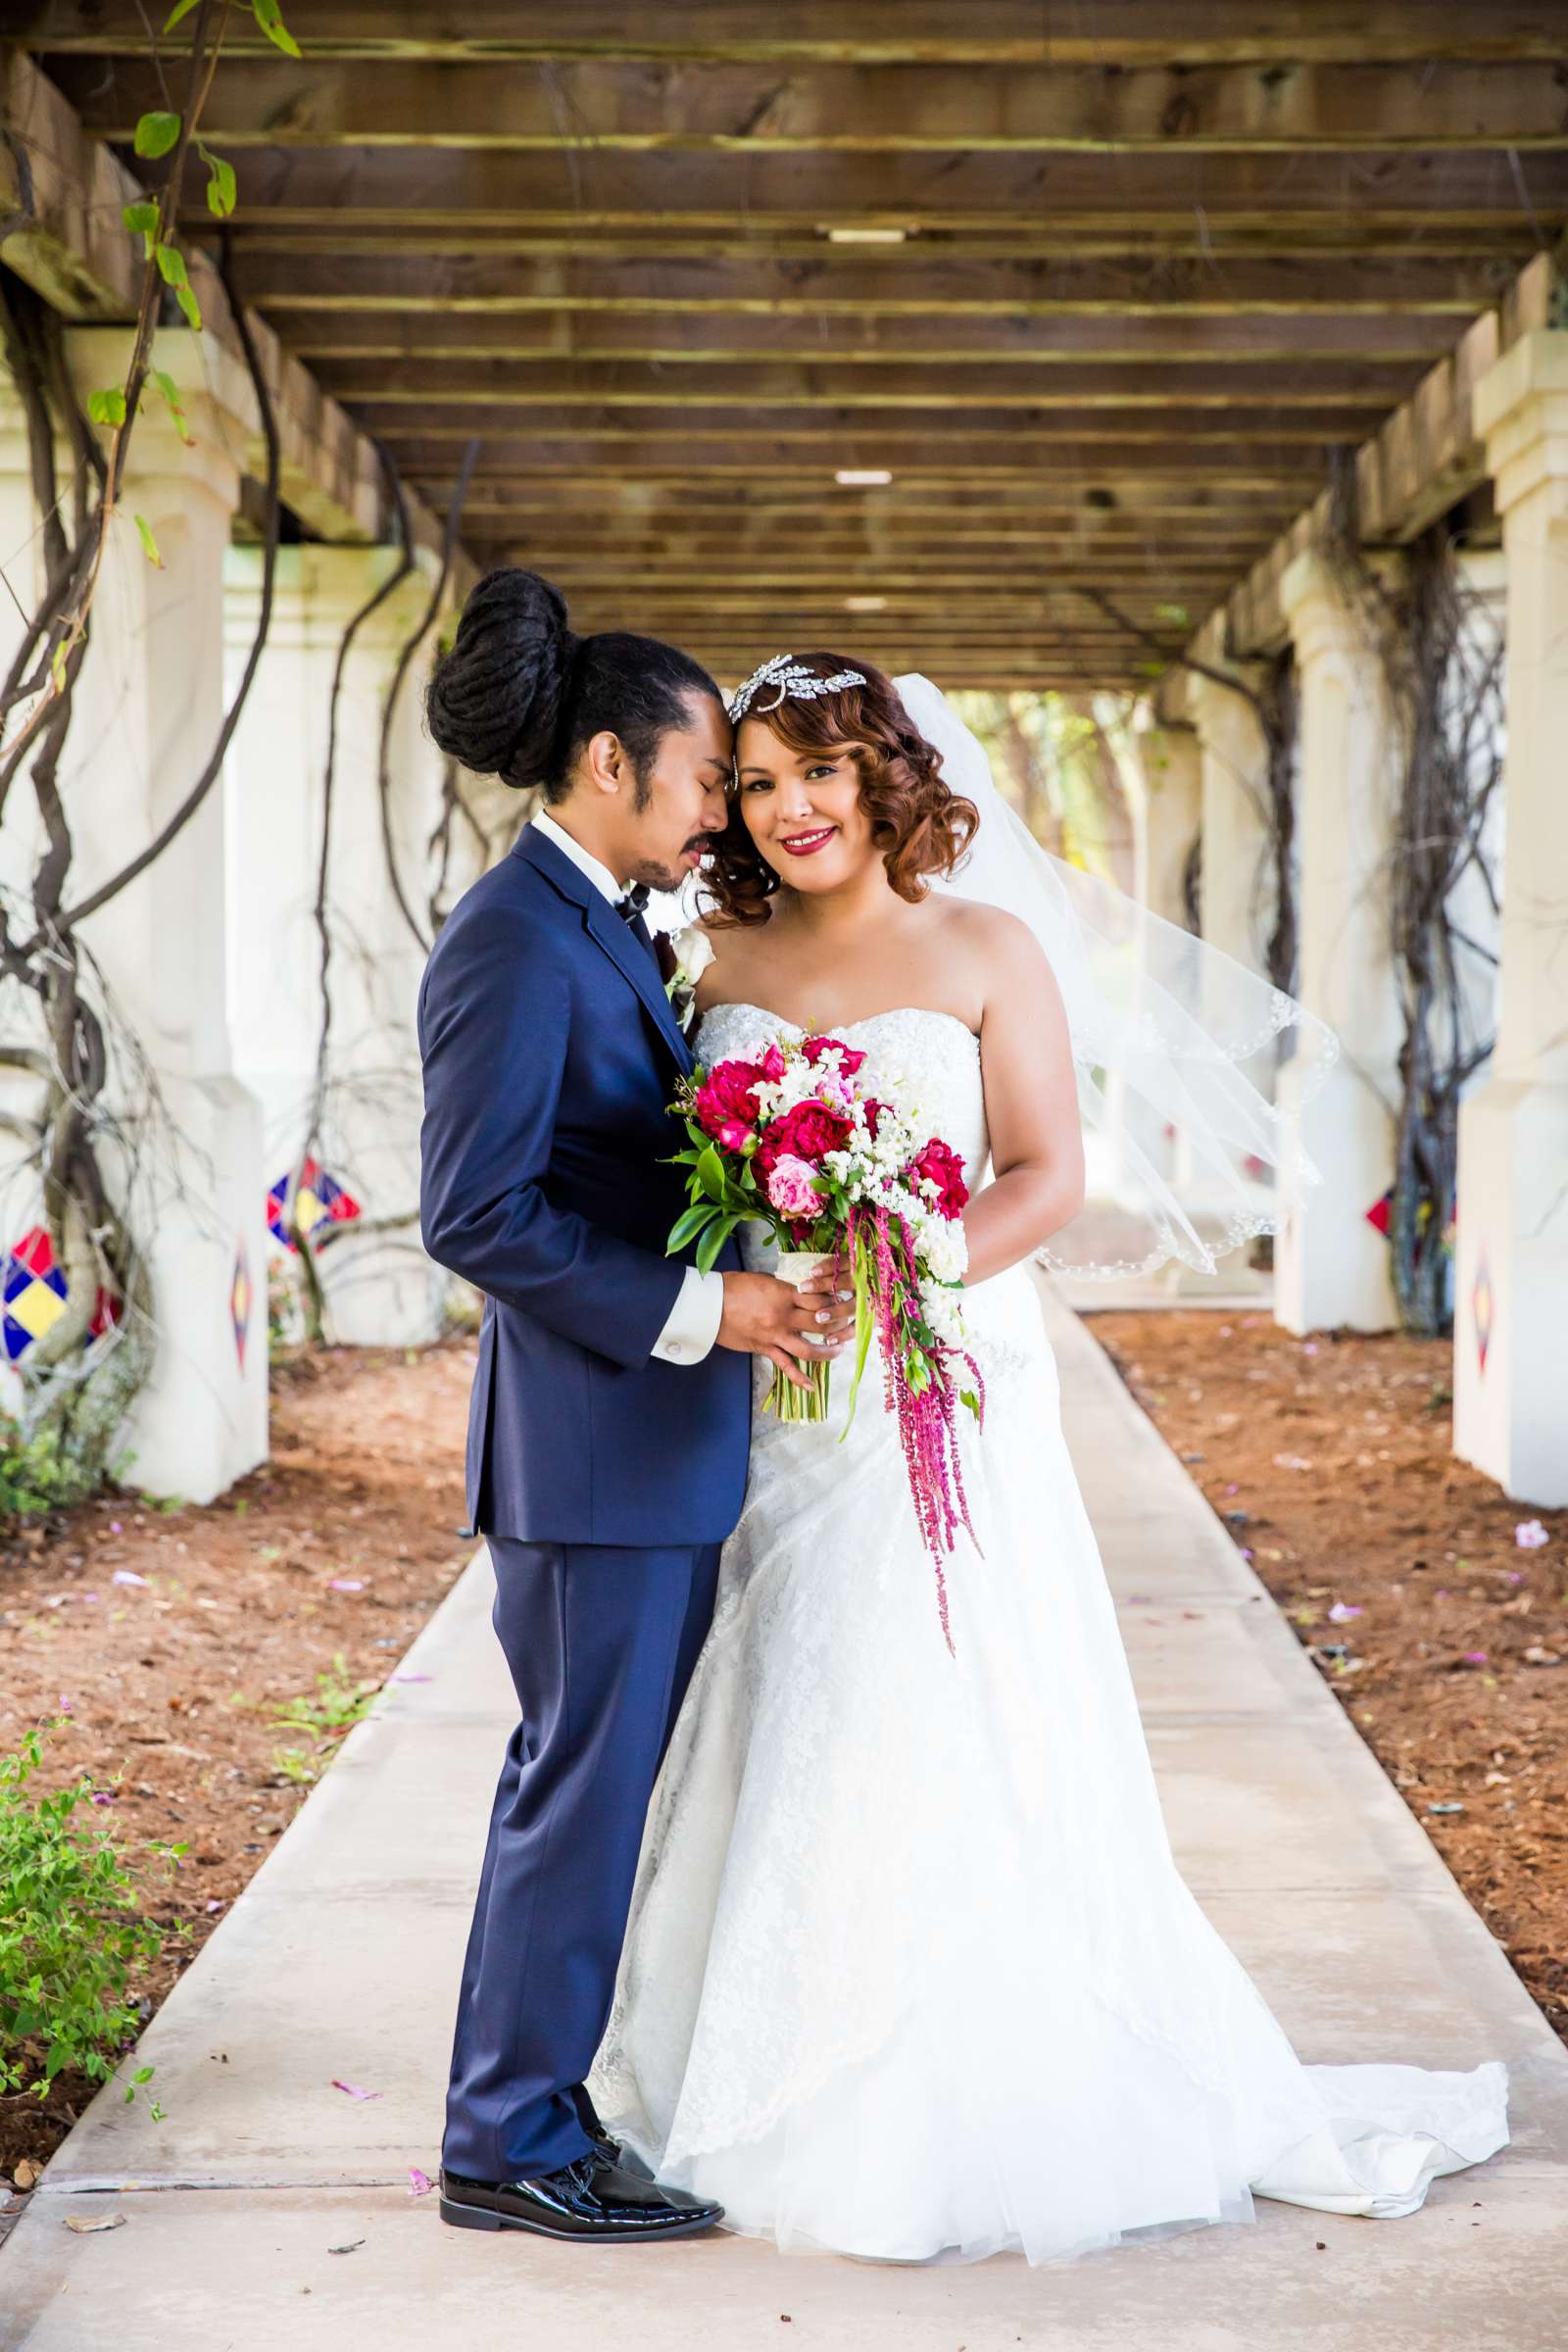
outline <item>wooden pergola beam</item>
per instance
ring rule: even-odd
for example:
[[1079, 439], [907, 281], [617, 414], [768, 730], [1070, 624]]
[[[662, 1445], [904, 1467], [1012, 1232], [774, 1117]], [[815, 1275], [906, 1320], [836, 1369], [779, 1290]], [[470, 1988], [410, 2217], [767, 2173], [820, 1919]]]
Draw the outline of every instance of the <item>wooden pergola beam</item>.
[[579, 210], [585, 229], [598, 220], [672, 216], [789, 223], [964, 228], [1019, 216], [1041, 219], [1061, 211], [1118, 214], [1201, 211], [1214, 231], [1232, 211], [1245, 211], [1280, 228], [1304, 216], [1352, 215], [1364, 204], [1431, 220], [1457, 213], [1516, 227], [1522, 217], [1561, 215], [1568, 207], [1568, 154], [1554, 150], [1523, 154], [1498, 145], [1430, 157], [1417, 151], [1297, 155], [1149, 153], [1039, 155], [975, 151], [835, 155], [629, 154], [599, 150], [589, 143], [564, 156], [493, 153], [456, 148], [301, 147], [258, 150], [247, 158], [237, 219], [246, 224], [284, 212], [328, 219], [367, 209], [423, 213], [429, 226], [466, 227], [476, 216], [524, 227], [536, 213]]
[[[1193, 452], [1187, 462], [1164, 447], [1112, 440], [1094, 445], [1052, 445], [1048, 454], [1027, 439], [973, 443], [937, 432], [899, 448], [897, 476], [906, 487], [985, 490], [1015, 483], [1024, 498], [1114, 491], [1115, 481], [1145, 468], [1166, 490], [1200, 490], [1215, 484], [1287, 499], [1300, 493], [1301, 453], [1290, 452], [1291, 463], [1271, 465], [1252, 448], [1223, 446]], [[805, 448], [785, 436], [757, 436], [749, 441], [655, 441], [636, 436], [606, 446], [569, 436], [485, 440], [485, 465], [549, 482], [575, 485], [591, 474], [596, 484], [642, 484], [668, 494], [682, 485], [758, 484], [782, 471], [815, 482], [824, 497], [833, 490], [836, 471], [880, 469], [887, 465], [886, 447], [848, 436]], [[475, 425], [439, 425], [416, 412], [400, 412], [381, 436], [409, 474], [419, 479], [436, 467], [450, 469]]]
[[[1217, 269], [1259, 262], [1298, 267], [1326, 261], [1342, 270], [1346, 261], [1408, 263], [1417, 286], [1429, 261], [1524, 264], [1540, 246], [1540, 224], [1524, 210], [1399, 210], [1363, 200], [1355, 209], [1291, 214], [1232, 207], [1217, 224], [1204, 211], [1132, 211], [1120, 206], [944, 215], [928, 208], [915, 228], [896, 219], [864, 225], [906, 228], [906, 234], [881, 252], [888, 267], [919, 273], [942, 264], [1019, 263], [1063, 269], [1115, 267], [1135, 301], [1149, 279], [1187, 267], [1196, 283], [1213, 285]], [[854, 271], [869, 249], [831, 238], [843, 216], [662, 211], [654, 216], [604, 208], [592, 214], [555, 204], [521, 214], [475, 209], [455, 218], [393, 201], [344, 212], [280, 203], [246, 210], [240, 189], [246, 252], [350, 262], [434, 255], [457, 263], [544, 260], [557, 271], [576, 264], [634, 262], [640, 275], [660, 267], [733, 261], [760, 271], [784, 263]], [[211, 233], [211, 220], [204, 203], [187, 208], [184, 224], [193, 237]]]
[[348, 297], [336, 306], [322, 296], [305, 307], [292, 292], [255, 297], [255, 308], [288, 322], [289, 341], [301, 355], [344, 365], [393, 360], [409, 371], [462, 367], [485, 380], [543, 361], [683, 368], [748, 365], [762, 359], [808, 357], [813, 364], [911, 371], [929, 364], [1000, 370], [1006, 377], [1091, 359], [1128, 366], [1236, 362], [1322, 367], [1344, 359], [1429, 363], [1452, 347], [1454, 314], [1260, 313], [1125, 317], [820, 316], [735, 316], [682, 310], [633, 316], [561, 311], [477, 318], [449, 312], [437, 293], [404, 304], [379, 295]]
[[[752, 524], [812, 521], [826, 528], [929, 522], [943, 530], [1021, 517], [1063, 523], [1200, 519], [1216, 527], [1290, 518], [1291, 481], [1259, 485], [1231, 478], [1166, 481], [1146, 474], [1058, 477], [1042, 469], [1036, 473], [1026, 502], [999, 507], [986, 485], [943, 487], [904, 478], [873, 488], [840, 486], [832, 476], [766, 468], [759, 471], [743, 513]], [[597, 471], [570, 481], [523, 462], [485, 476], [514, 515], [592, 525], [599, 518], [624, 528], [726, 527], [740, 520], [727, 476], [691, 475], [676, 483], [653, 479], [631, 482]], [[423, 465], [452, 466], [455, 451], [425, 451]], [[437, 492], [451, 485], [438, 470], [431, 477]]]
[[[547, 444], [564, 437], [581, 444], [634, 443], [681, 455], [712, 440], [756, 449], [762, 458], [787, 444], [812, 464], [832, 463], [839, 446], [876, 447], [877, 457], [844, 463], [898, 467], [942, 434], [949, 402], [882, 409], [874, 403], [751, 404], [704, 400], [695, 394], [685, 402], [609, 404], [530, 403], [498, 413], [483, 425], [442, 412], [435, 399], [392, 404], [382, 421], [382, 437], [395, 441], [417, 429], [409, 413], [417, 409], [423, 438], [465, 440], [483, 429], [478, 475], [514, 468], [508, 455], [521, 435], [548, 460]], [[1328, 447], [1359, 444], [1367, 431], [1369, 405], [1279, 411], [1264, 399], [1234, 408], [1213, 404], [1188, 409], [1146, 403], [1112, 407], [1059, 403], [1002, 409], [963, 407], [964, 441], [985, 457], [998, 440], [1037, 452], [1044, 467], [1082, 452], [1086, 464], [1102, 463], [1101, 443], [1138, 453], [1133, 465], [1155, 466], [1164, 452], [1250, 450], [1253, 462], [1298, 468]]]
[[[1562, 51], [1561, 14], [1552, 3], [1479, 11], [1465, 0], [1277, 0], [1265, 9], [1246, 0], [1098, 0], [1093, 10], [1045, 8], [1036, 0], [992, 0], [957, 8], [949, 0], [860, 0], [851, 20], [838, 0], [776, 0], [764, 10], [742, 0], [667, 0], [655, 11], [632, 0], [583, 0], [519, 9], [514, 0], [466, 0], [461, 11], [436, 9], [426, 0], [312, 0], [301, 34], [315, 57], [414, 59], [613, 58], [824, 63], [848, 61], [1084, 66], [1103, 69], [1193, 65], [1453, 61], [1558, 61]], [[15, 0], [7, 27], [31, 48], [95, 57], [137, 52], [145, 42], [148, 18], [138, 0]], [[274, 53], [245, 12], [237, 10], [227, 39], [236, 54], [270, 60]]]
[[526, 368], [470, 363], [446, 370], [347, 361], [322, 366], [322, 378], [360, 413], [415, 407], [427, 416], [471, 411], [479, 432], [501, 423], [509, 414], [542, 406], [688, 408], [694, 401], [766, 409], [866, 408], [949, 412], [970, 408], [1018, 411], [1160, 410], [1181, 403], [1204, 409], [1270, 402], [1286, 410], [1345, 404], [1382, 415], [1420, 380], [1422, 365], [1408, 360], [1345, 360], [1315, 365], [1307, 360], [1169, 360], [1149, 368], [1068, 361], [1015, 382], [1010, 370], [1002, 381], [976, 368], [926, 363], [885, 377], [846, 363], [731, 362], [697, 357], [690, 366], [627, 361], [595, 368], [591, 363], [540, 361]]
[[[1034, 155], [1182, 153], [1227, 155], [1568, 146], [1568, 128], [1554, 79], [1531, 60], [1194, 65], [1174, 62], [1107, 74], [1103, 65], [989, 64], [956, 74], [950, 64], [818, 63], [781, 74], [774, 64], [556, 59], [499, 70], [495, 61], [335, 60], [312, 53], [307, 21], [303, 61], [234, 54], [219, 64], [203, 113], [205, 135], [222, 151], [302, 147], [459, 148], [506, 153], [593, 149], [626, 154], [886, 155], [933, 150]], [[128, 143], [140, 115], [167, 103], [164, 70], [143, 56], [81, 60], [60, 55], [48, 67], [89, 129], [104, 140]]]
[[518, 325], [539, 319], [679, 318], [723, 325], [732, 318], [896, 322], [915, 328], [931, 318], [1011, 326], [1022, 321], [1317, 318], [1464, 318], [1502, 295], [1518, 265], [1508, 255], [1437, 253], [1420, 247], [1381, 258], [1358, 250], [1352, 274], [1342, 256], [1254, 256], [1250, 254], [1004, 257], [917, 240], [873, 260], [861, 249], [813, 241], [807, 260], [780, 260], [767, 248], [714, 258], [559, 251], [556, 259], [513, 252], [516, 239], [476, 242], [398, 230], [383, 237], [284, 233], [259, 225], [245, 239], [248, 297], [300, 341], [333, 331], [367, 339], [387, 330], [378, 311], [412, 320], [407, 333], [509, 342]]

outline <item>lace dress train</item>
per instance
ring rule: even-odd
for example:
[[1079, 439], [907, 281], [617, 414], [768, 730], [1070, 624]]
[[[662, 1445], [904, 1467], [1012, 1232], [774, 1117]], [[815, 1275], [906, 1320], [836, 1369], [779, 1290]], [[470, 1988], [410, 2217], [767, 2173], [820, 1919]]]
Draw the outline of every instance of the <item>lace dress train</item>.
[[[1416, 2209], [1433, 2180], [1506, 2144], [1507, 2069], [1496, 2060], [1457, 2074], [1401, 2065], [1305, 2066], [1174, 1865], [1104, 1571], [1061, 1437], [1055, 1367], [1027, 1274], [1017, 1269], [967, 1293], [965, 1313], [988, 1391], [985, 1434], [965, 1436], [965, 1475], [980, 1555], [961, 1543], [948, 1572], [956, 1661], [943, 1645], [930, 1562], [916, 1534], [896, 1432], [870, 1369], [845, 1442], [841, 1394], [826, 1425], [785, 1425], [758, 1412], [747, 1508], [723, 1554], [716, 1610], [650, 1810], [612, 2017], [590, 2084], [603, 2118], [666, 2180], [723, 2202], [731, 2229], [871, 2258], [965, 2260], [1018, 2248], [1034, 2263], [1251, 2215], [1254, 2194], [1341, 2212], [1391, 2218]], [[976, 1041], [951, 1015], [907, 1010], [849, 1026], [887, 1088], [903, 1084], [978, 1177], [987, 1153]], [[698, 1046], [704, 1061], [756, 1051], [786, 1025], [756, 1007], [726, 1004], [706, 1015]]]

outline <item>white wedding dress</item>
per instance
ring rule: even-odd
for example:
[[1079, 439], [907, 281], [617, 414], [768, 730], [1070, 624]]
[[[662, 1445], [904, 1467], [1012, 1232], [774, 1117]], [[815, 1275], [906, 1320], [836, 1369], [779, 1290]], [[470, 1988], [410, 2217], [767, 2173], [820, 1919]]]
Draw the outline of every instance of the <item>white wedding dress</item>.
[[[716, 1608], [650, 1810], [613, 2012], [589, 2086], [605, 2121], [665, 2181], [721, 2201], [727, 2227], [798, 2247], [896, 2260], [973, 2259], [1015, 2248], [1035, 2262], [1252, 2215], [1252, 2192], [1336, 2212], [1392, 2218], [1419, 2206], [1431, 2181], [1506, 2144], [1507, 2069], [1496, 2060], [1460, 2074], [1402, 2065], [1305, 2066], [1174, 1866], [1111, 1597], [1060, 1431], [1055, 1368], [1028, 1273], [1020, 1266], [966, 1293], [965, 1314], [988, 1393], [984, 1435], [962, 1414], [965, 1480], [981, 1555], [962, 1539], [947, 1569], [956, 1658], [949, 1655], [874, 1354], [844, 1445], [842, 1369], [827, 1425], [789, 1425], [757, 1411], [746, 1511], [723, 1555]], [[888, 1089], [902, 1081], [977, 1183], [988, 1159], [977, 1041], [954, 1015], [912, 1008], [839, 1027]], [[724, 1004], [703, 1018], [699, 1060], [750, 1055], [790, 1025], [753, 1006]]]

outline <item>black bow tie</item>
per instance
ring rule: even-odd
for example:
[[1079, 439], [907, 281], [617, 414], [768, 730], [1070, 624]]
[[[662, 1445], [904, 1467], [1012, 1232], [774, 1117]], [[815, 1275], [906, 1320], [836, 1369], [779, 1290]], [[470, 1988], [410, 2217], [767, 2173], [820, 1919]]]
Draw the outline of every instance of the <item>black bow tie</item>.
[[650, 886], [639, 882], [630, 886], [623, 897], [616, 903], [617, 910], [625, 921], [632, 922], [643, 914], [650, 897]]

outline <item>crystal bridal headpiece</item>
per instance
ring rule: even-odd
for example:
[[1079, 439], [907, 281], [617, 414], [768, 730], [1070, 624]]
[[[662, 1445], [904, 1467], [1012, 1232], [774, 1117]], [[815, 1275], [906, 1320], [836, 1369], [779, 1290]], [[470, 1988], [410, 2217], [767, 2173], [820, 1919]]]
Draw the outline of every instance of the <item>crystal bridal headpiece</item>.
[[[856, 684], [867, 684], [864, 674], [850, 668], [822, 677], [789, 654], [778, 655], [761, 663], [729, 699], [728, 713], [732, 721], [738, 722], [756, 703], [759, 713], [777, 709], [785, 699], [811, 700]], [[768, 686], [776, 688], [769, 701], [756, 702], [759, 695]]]

